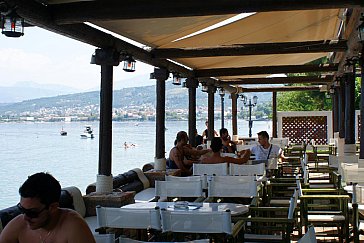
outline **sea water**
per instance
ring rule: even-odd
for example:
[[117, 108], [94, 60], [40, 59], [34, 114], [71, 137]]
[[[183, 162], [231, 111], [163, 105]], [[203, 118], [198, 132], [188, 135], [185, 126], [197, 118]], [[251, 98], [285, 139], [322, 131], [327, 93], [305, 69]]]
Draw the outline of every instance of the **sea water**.
[[[52, 173], [60, 182], [62, 187], [77, 186], [84, 195], [87, 186], [95, 181], [98, 173], [99, 147], [99, 122], [89, 123], [76, 122], [64, 123], [41, 123], [25, 122], [23, 123], [0, 123], [0, 209], [16, 205], [19, 200], [18, 188], [30, 174], [42, 171]], [[112, 155], [112, 174], [117, 175], [134, 168], [142, 168], [143, 165], [154, 161], [156, 136], [155, 122], [113, 122]], [[177, 131], [183, 130], [188, 131], [188, 121], [167, 121], [165, 134], [166, 152], [166, 158], [173, 145]], [[252, 132], [254, 137], [260, 130], [266, 130], [271, 134], [271, 121], [254, 121]], [[238, 120], [238, 135], [248, 137], [248, 121]], [[84, 139], [80, 138], [85, 125], [91, 125], [95, 135], [94, 139]], [[197, 128], [200, 134], [206, 129], [204, 121], [197, 121]], [[231, 134], [231, 121], [225, 120], [225, 126]], [[221, 125], [221, 121], [216, 120], [214, 125], [217, 132]], [[59, 135], [62, 129], [68, 132], [67, 136]], [[128, 147], [124, 146], [125, 141]]]

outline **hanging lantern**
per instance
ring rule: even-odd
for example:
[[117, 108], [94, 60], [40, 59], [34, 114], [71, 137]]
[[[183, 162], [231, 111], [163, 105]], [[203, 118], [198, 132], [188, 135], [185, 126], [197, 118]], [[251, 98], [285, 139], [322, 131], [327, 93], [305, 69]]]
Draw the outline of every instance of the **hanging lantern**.
[[136, 61], [134, 60], [132, 56], [126, 56], [124, 60], [123, 69], [124, 71], [129, 72], [133, 72], [135, 71], [135, 67]]
[[243, 100], [244, 105], [246, 105], [247, 101], [247, 97], [243, 94], [241, 96], [242, 102]]
[[253, 96], [253, 105], [255, 106], [257, 103], [258, 97], [257, 96]]
[[360, 25], [359, 24], [357, 31], [358, 29], [358, 35], [359, 41], [363, 43], [364, 41], [364, 15], [363, 13], [360, 20], [362, 21]]
[[175, 85], [181, 85], [181, 78], [179, 74], [177, 73], [173, 73], [173, 79], [172, 84]]
[[24, 19], [12, 13], [13, 14], [11, 14], [7, 16], [2, 15], [1, 20], [2, 34], [3, 34], [8, 37], [19, 37], [24, 35]]

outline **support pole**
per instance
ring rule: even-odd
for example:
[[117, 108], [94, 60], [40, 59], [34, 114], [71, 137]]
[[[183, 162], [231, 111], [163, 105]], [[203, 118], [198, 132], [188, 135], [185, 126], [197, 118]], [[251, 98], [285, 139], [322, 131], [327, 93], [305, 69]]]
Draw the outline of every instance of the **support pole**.
[[155, 170], [165, 171], [166, 167], [165, 150], [165, 82], [169, 76], [169, 72], [165, 69], [155, 68], [153, 73], [151, 75], [152, 78], [156, 79], [156, 95], [157, 99], [156, 108], [156, 137], [155, 158]]
[[208, 85], [208, 141], [211, 141], [214, 136], [214, 104], [214, 96], [216, 89], [213, 85]]
[[112, 112], [113, 90], [113, 66], [119, 66], [119, 53], [113, 49], [107, 48], [102, 49], [96, 49], [95, 53], [92, 57], [92, 64], [96, 64], [101, 66], [101, 77], [100, 100], [100, 111], [99, 134], [99, 162], [98, 173], [96, 183], [96, 192], [101, 193], [108, 193], [112, 192], [113, 188], [112, 165]]
[[[232, 110], [232, 130], [233, 136], [238, 136], [237, 121], [237, 99], [238, 95], [234, 93], [231, 94]], [[236, 140], [238, 140], [237, 138]]]
[[355, 152], [355, 77], [352, 73], [348, 73], [346, 74], [347, 78], [346, 80], [345, 99], [345, 106], [346, 104], [345, 113], [345, 143], [346, 145], [350, 145], [351, 148], [353, 144], [354, 146], [354, 151], [344, 151], [347, 152], [351, 152], [349, 153]]
[[336, 134], [334, 133], [339, 132], [339, 113], [338, 115], [339, 108], [338, 89], [335, 85], [334, 87], [334, 93], [332, 95], [332, 114], [333, 120], [333, 134]]
[[358, 156], [356, 155], [355, 132], [355, 71], [356, 61], [350, 61], [347, 70], [345, 74], [346, 83], [345, 96], [345, 138], [344, 153], [345, 157], [344, 161], [350, 163], [358, 163]]
[[99, 175], [111, 176], [112, 154], [112, 110], [113, 88], [113, 67], [109, 65], [101, 65], [101, 79], [100, 102], [100, 112], [99, 135]]
[[342, 79], [341, 81], [340, 79], [339, 97], [339, 137], [341, 138], [345, 138], [345, 93], [346, 95], [345, 88], [345, 81]]
[[189, 143], [194, 147], [196, 146], [195, 142], [196, 142], [195, 138], [196, 122], [196, 90], [198, 86], [198, 82], [197, 79], [189, 78], [186, 81], [186, 87], [188, 88], [189, 94], [189, 108], [188, 123], [188, 127]]
[[220, 94], [221, 98], [221, 128], [222, 128], [226, 127], [224, 125], [224, 95]]
[[277, 120], [277, 92], [273, 92], [272, 95], [272, 137], [276, 138], [278, 137]]

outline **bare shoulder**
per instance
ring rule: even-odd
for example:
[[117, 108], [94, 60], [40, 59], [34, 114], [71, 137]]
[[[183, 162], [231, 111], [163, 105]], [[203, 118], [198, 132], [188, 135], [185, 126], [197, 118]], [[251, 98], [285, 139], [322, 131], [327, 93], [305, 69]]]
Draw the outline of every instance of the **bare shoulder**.
[[76, 242], [80, 243], [87, 242], [95, 242], [92, 233], [83, 217], [75, 211], [68, 209], [60, 209], [61, 211], [60, 228], [61, 228], [60, 232], [67, 232], [67, 241], [65, 242]]
[[27, 231], [27, 224], [25, 220], [24, 219], [23, 215], [18, 215], [9, 222], [1, 233], [0, 236], [0, 243], [10, 243], [14, 242], [15, 243], [19, 242], [19, 236], [25, 234], [23, 233]]

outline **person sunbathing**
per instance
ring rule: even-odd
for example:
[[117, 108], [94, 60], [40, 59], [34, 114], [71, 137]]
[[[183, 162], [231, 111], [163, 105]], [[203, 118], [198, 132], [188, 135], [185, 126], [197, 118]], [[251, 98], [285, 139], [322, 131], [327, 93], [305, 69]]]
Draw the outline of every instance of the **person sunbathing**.
[[223, 163], [228, 162], [226, 163], [242, 164], [246, 163], [249, 160], [250, 156], [250, 152], [249, 150], [245, 150], [239, 151], [240, 157], [236, 158], [230, 157], [222, 157], [221, 155], [221, 151], [223, 146], [222, 141], [219, 137], [215, 137], [211, 140], [211, 144], [210, 148], [211, 148], [213, 152], [213, 155], [209, 157], [206, 157], [201, 160], [201, 163], [206, 164], [210, 164]]

